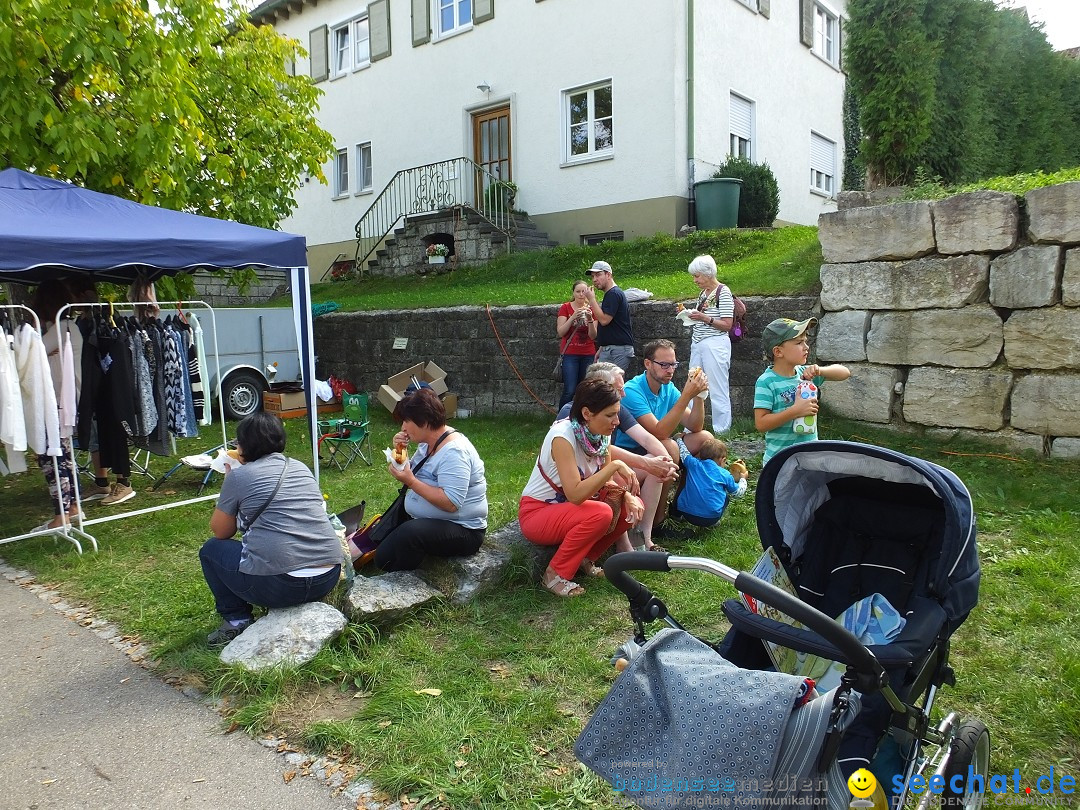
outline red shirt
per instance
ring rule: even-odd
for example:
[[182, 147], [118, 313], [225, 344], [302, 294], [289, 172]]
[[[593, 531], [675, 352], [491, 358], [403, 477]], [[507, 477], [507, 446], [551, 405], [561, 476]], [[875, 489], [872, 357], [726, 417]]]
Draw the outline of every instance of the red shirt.
[[[588, 324], [576, 326], [560, 343], [561, 354], [580, 355], [592, 355], [596, 353], [596, 347], [589, 333], [589, 328]], [[576, 312], [572, 302], [565, 302], [558, 311], [558, 317], [572, 317]]]

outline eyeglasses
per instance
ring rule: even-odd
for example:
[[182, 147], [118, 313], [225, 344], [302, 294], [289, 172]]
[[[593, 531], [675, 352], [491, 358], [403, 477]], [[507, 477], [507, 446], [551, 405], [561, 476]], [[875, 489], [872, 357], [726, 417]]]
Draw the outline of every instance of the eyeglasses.
[[665, 370], [671, 369], [672, 370], [676, 369], [680, 366], [680, 362], [665, 362], [661, 361], [649, 360], [649, 362], [660, 367]]

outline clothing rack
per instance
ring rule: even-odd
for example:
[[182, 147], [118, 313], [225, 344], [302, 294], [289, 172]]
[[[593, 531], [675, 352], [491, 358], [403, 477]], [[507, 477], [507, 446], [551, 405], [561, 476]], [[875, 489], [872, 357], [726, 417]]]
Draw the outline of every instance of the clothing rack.
[[[223, 445], [228, 442], [224, 409], [221, 393], [220, 364], [215, 316], [212, 306], [202, 301], [159, 301], [157, 306], [172, 305], [184, 308], [194, 306], [205, 308], [210, 317], [210, 328], [215, 338], [214, 362], [216, 385], [216, 394], [219, 410]], [[83, 521], [81, 525], [87, 526], [105, 523], [149, 513], [217, 499], [217, 494], [204, 495], [142, 509], [115, 514]], [[96, 302], [72, 304], [63, 307], [58, 314], [58, 319], [70, 309], [86, 309], [107, 310], [113, 313], [135, 314], [136, 307], [147, 307], [146, 303], [139, 302], [133, 303]], [[76, 496], [81, 512], [81, 498], [77, 475], [76, 478]], [[205, 407], [211, 407], [208, 402]]]
[[[77, 526], [68, 521], [59, 527], [40, 529], [26, 533], [0, 538], [0, 545], [27, 538], [50, 535], [54, 538], [58, 535], [62, 536], [74, 545], [78, 553], [82, 554], [83, 549], [80, 538], [91, 543], [96, 552], [98, 548], [96, 538], [82, 530], [85, 523], [82, 519], [81, 501], [78, 494], [77, 474], [74, 475], [77, 512], [75, 519]], [[28, 307], [17, 304], [0, 305], [0, 309], [13, 315], [17, 312], [29, 313], [29, 319], [40, 336], [42, 333], [40, 320], [35, 312]], [[60, 515], [65, 515], [66, 511], [63, 506], [63, 500], [59, 484], [59, 463], [54, 455], [53, 460], [55, 479], [57, 483], [56, 497]], [[74, 450], [69, 441], [71, 449], [72, 464], [75, 465]]]

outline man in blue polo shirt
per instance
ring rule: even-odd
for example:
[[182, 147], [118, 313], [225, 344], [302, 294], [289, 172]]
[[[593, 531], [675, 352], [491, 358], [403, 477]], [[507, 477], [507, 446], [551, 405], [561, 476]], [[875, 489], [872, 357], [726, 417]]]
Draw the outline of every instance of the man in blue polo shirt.
[[[705, 402], [697, 396], [708, 389], [708, 379], [702, 372], [688, 379], [682, 392], [671, 382], [678, 365], [674, 344], [670, 340], [660, 339], [648, 343], [644, 348], [644, 372], [625, 383], [625, 397], [622, 403], [645, 429], [664, 444], [673, 460], [679, 459], [679, 449], [674, 438], [680, 437], [692, 453], [697, 451], [705, 439], [711, 436], [704, 428]], [[640, 445], [620, 430], [615, 438], [616, 445], [635, 453], [645, 452]], [[666, 484], [653, 521], [654, 532], [666, 515], [667, 491], [671, 484]], [[677, 432], [681, 424], [686, 430]]]

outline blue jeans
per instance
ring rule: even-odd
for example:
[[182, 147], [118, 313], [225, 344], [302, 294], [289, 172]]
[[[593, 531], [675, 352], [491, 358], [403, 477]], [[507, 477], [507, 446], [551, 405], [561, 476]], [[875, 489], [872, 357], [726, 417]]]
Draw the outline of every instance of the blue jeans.
[[572, 401], [577, 385], [584, 380], [587, 368], [593, 361], [593, 355], [584, 355], [564, 354], [563, 359], [562, 371], [563, 379], [563, 390], [559, 403], [559, 408]]
[[238, 540], [211, 538], [200, 549], [199, 556], [206, 582], [214, 597], [216, 610], [226, 620], [253, 620], [252, 607], [258, 605], [267, 608], [285, 608], [319, 600], [331, 591], [340, 579], [340, 566], [334, 566], [327, 572], [311, 577], [294, 577], [288, 574], [261, 576], [251, 575], [238, 571], [242, 544]]

